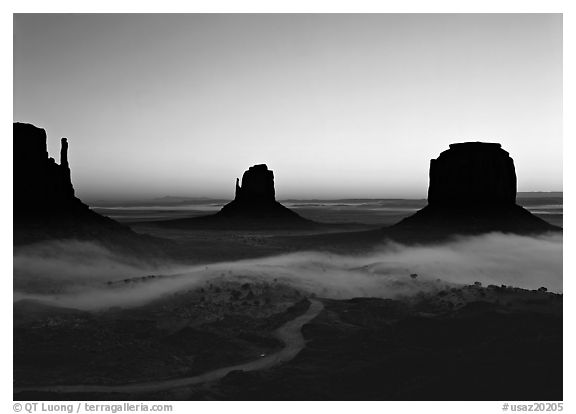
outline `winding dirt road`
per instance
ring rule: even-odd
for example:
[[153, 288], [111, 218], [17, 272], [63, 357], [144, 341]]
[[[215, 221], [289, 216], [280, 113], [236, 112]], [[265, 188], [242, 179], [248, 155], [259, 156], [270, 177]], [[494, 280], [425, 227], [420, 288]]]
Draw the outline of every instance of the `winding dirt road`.
[[197, 376], [150, 382], [133, 383], [118, 385], [69, 385], [35, 386], [15, 388], [14, 393], [30, 391], [43, 392], [68, 393], [138, 393], [163, 391], [221, 379], [233, 371], [253, 371], [267, 369], [292, 359], [304, 348], [306, 342], [302, 334], [301, 330], [304, 325], [314, 319], [323, 309], [322, 303], [312, 299], [311, 304], [307, 311], [303, 314], [281, 326], [275, 333], [278, 338], [284, 342], [285, 347], [276, 353], [245, 363], [216, 369]]

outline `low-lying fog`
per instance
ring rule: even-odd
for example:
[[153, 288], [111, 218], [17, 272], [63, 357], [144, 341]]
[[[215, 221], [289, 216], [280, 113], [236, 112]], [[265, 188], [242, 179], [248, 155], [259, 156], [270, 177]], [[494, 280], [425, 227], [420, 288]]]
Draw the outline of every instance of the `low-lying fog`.
[[[137, 306], [173, 292], [198, 286], [209, 280], [222, 279], [244, 279], [285, 283], [322, 297], [347, 298], [363, 296], [391, 298], [400, 295], [412, 294], [422, 290], [443, 288], [447, 283], [469, 284], [479, 281], [484, 285], [493, 284], [535, 289], [544, 286], [554, 292], [562, 292], [562, 234], [554, 234], [532, 237], [493, 233], [481, 236], [460, 238], [445, 244], [423, 246], [383, 245], [359, 255], [350, 256], [316, 252], [304, 252], [264, 258], [195, 266], [185, 266], [174, 264], [145, 265], [133, 259], [122, 257], [100, 246], [85, 242], [52, 242], [39, 244], [20, 249], [14, 254], [14, 300], [35, 299], [51, 304], [82, 309], [100, 309], [113, 306]], [[148, 275], [164, 275], [133, 283], [109, 283]], [[418, 274], [415, 280], [409, 274]]]

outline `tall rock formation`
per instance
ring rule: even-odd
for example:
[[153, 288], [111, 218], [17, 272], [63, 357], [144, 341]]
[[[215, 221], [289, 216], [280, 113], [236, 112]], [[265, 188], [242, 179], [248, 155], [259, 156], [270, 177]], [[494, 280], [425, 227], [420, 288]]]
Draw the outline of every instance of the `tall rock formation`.
[[295, 217], [299, 217], [298, 215], [280, 204], [275, 199], [274, 174], [265, 164], [259, 164], [251, 167], [243, 173], [241, 184], [237, 178], [236, 183], [235, 199], [231, 202], [224, 206], [218, 215], [222, 217], [243, 217], [260, 218], [264, 219], [274, 217], [278, 218]]
[[513, 160], [499, 143], [466, 142], [453, 144], [436, 159], [430, 160], [430, 180], [428, 194], [428, 205], [421, 210], [392, 227], [390, 231], [403, 233], [410, 231], [416, 234], [440, 235], [461, 234], [473, 234], [496, 231], [519, 233], [530, 233], [559, 230], [516, 204], [516, 174]]
[[309, 222], [296, 213], [277, 202], [275, 198], [274, 176], [273, 171], [269, 170], [266, 164], [259, 164], [251, 167], [243, 173], [241, 185], [239, 185], [239, 179], [236, 180], [236, 188], [235, 199], [223, 207], [221, 211], [215, 216], [225, 219], [234, 219], [237, 225], [243, 223], [254, 225], [279, 226]]
[[273, 171], [269, 170], [265, 164], [261, 164], [250, 167], [247, 171], [244, 172], [242, 179], [242, 186], [239, 186], [239, 179], [236, 179], [236, 186], [235, 201], [260, 204], [258, 203], [271, 203], [275, 201], [274, 175]]
[[430, 163], [430, 182], [428, 194], [428, 201], [429, 205], [450, 206], [454, 205], [471, 206], [488, 204], [493, 205], [514, 205], [516, 200], [516, 177], [514, 163], [508, 152], [504, 151], [498, 143], [469, 142], [449, 145], [450, 149], [442, 152], [437, 159], [432, 159]]
[[217, 213], [213, 215], [157, 222], [156, 225], [171, 227], [192, 228], [231, 229], [243, 230], [274, 229], [287, 229], [308, 228], [319, 224], [305, 219], [275, 200], [274, 174], [264, 163], [250, 167], [243, 175], [242, 180], [236, 179], [234, 200], [227, 204]]
[[58, 239], [71, 239], [96, 240], [107, 243], [113, 242], [117, 246], [134, 246], [134, 242], [142, 246], [142, 242], [146, 239], [134, 233], [128, 228], [109, 218], [97, 214], [75, 196], [68, 159], [68, 142], [66, 138], [61, 139], [60, 164], [50, 157], [47, 150], [47, 138], [45, 130], [26, 123], [13, 123], [13, 191], [14, 245], [25, 244], [43, 240]]
[[74, 189], [71, 180], [71, 174], [68, 162], [68, 143], [67, 138], [62, 138], [61, 140], [60, 163], [60, 167], [62, 171], [63, 179], [66, 184], [64, 188], [64, 192], [66, 197], [74, 197]]
[[14, 214], [15, 218], [36, 217], [82, 211], [88, 208], [75, 197], [67, 157], [68, 144], [66, 138], [62, 138], [61, 163], [57, 164], [53, 158], [49, 157], [47, 149], [47, 139], [45, 130], [30, 124], [20, 123], [14, 123], [13, 127], [14, 157], [13, 169], [14, 175]]

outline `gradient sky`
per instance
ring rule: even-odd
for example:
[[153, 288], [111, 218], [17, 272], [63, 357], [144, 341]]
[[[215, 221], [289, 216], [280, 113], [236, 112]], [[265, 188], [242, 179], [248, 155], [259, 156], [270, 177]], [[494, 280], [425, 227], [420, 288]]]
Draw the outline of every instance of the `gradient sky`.
[[69, 137], [72, 179], [78, 195], [85, 200], [166, 196], [194, 196], [233, 197], [235, 180], [252, 164], [265, 163], [275, 172], [277, 198], [426, 197], [429, 161], [454, 142], [471, 141], [500, 142], [515, 160], [519, 191], [562, 190], [562, 17], [558, 14], [399, 15], [395, 14], [341, 15], [20, 15], [14, 15], [14, 121], [32, 123], [47, 130], [50, 152], [58, 161], [59, 137]]

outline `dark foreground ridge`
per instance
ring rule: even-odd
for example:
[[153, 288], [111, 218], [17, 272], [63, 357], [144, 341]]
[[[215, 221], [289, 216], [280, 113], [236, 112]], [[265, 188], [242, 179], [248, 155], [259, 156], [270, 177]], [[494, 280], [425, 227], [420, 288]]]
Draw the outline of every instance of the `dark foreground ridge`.
[[154, 223], [157, 225], [169, 227], [219, 229], [241, 230], [246, 229], [256, 230], [263, 229], [300, 229], [321, 226], [321, 224], [305, 219], [293, 211], [279, 203], [275, 198], [274, 174], [264, 163], [250, 167], [243, 175], [241, 186], [237, 178], [236, 183], [235, 199], [223, 207], [218, 213], [206, 216], [164, 221]]
[[46, 131], [31, 124], [23, 123], [13, 123], [14, 163], [14, 202], [14, 245], [22, 245], [45, 240], [62, 239], [91, 240], [130, 248], [147, 247], [152, 238], [136, 234], [132, 230], [109, 218], [99, 215], [93, 211], [76, 196], [71, 179], [71, 173], [68, 162], [68, 142], [66, 138], [61, 138], [60, 165], [48, 155]]
[[449, 234], [476, 234], [496, 231], [520, 234], [538, 233], [562, 230], [558, 227], [554, 226], [535, 216], [522, 207], [516, 204], [517, 181], [513, 159], [509, 155], [498, 143], [468, 142], [453, 144], [436, 159], [430, 161], [430, 181], [428, 195], [428, 205], [413, 215], [401, 221], [390, 229], [393, 233], [400, 232], [425, 232], [442, 235]]
[[[433, 288], [424, 280], [410, 279], [410, 284], [422, 291], [419, 295], [392, 299], [361, 297], [342, 300], [319, 298], [308, 300], [303, 293], [278, 283], [260, 284], [229, 280], [210, 282], [138, 308], [122, 307], [98, 313], [51, 306], [29, 300], [14, 302], [14, 400], [138, 400], [144, 397], [150, 400], [433, 400], [515, 400], [562, 401], [562, 318], [563, 296], [542, 289], [528, 290], [505, 286], [437, 285]], [[209, 323], [213, 311], [226, 316]], [[190, 318], [189, 325], [182, 326], [182, 314]], [[260, 302], [258, 313], [254, 313], [253, 299]], [[313, 309], [309, 302], [323, 305]], [[271, 368], [268, 363], [283, 362]]]

